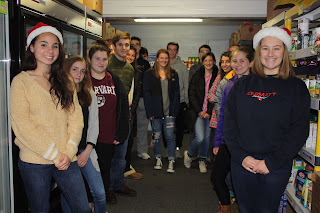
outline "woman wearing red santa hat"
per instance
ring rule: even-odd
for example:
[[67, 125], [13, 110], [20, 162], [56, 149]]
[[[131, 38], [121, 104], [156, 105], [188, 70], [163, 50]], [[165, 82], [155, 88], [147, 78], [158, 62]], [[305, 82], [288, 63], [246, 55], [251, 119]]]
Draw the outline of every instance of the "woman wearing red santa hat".
[[251, 75], [237, 81], [229, 93], [224, 112], [224, 138], [231, 155], [231, 166], [232, 180], [241, 213], [254, 212], [272, 213], [277, 212], [281, 198], [289, 179], [292, 165], [292, 161], [304, 144], [308, 137], [309, 131], [310, 95], [304, 82], [296, 77], [288, 53], [291, 48], [291, 38], [285, 30], [278, 27], [269, 27], [261, 30], [254, 36], [253, 45], [256, 51]]
[[55, 28], [40, 22], [28, 32], [26, 57], [22, 64], [23, 71], [14, 78], [11, 85], [10, 104], [12, 128], [16, 136], [15, 141], [20, 150], [18, 166], [24, 183], [29, 203], [30, 212], [49, 212], [50, 206], [49, 202], [51, 181], [53, 177], [67, 200], [73, 212], [91, 212], [89, 207], [85, 188], [79, 167], [76, 161], [76, 155], [81, 137], [83, 126], [83, 118], [81, 108], [79, 104], [76, 91], [67, 74], [63, 69], [64, 52], [63, 47], [63, 39], [61, 33]]

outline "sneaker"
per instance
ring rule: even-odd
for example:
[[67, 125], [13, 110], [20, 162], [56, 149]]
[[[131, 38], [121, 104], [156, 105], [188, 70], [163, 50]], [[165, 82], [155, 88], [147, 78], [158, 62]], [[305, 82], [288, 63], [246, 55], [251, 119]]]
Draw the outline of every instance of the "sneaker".
[[138, 157], [142, 158], [142, 159], [146, 160], [150, 159], [150, 155], [149, 155], [146, 153], [138, 153]]
[[156, 157], [156, 166], [155, 164], [154, 169], [159, 170], [163, 169], [162, 168], [162, 162], [160, 157]]
[[192, 161], [191, 157], [188, 156], [188, 152], [187, 149], [184, 153], [184, 164], [186, 168], [190, 168], [191, 167], [191, 163]]
[[175, 173], [175, 170], [174, 165], [175, 161], [173, 160], [169, 160], [169, 162], [167, 172], [170, 173]]
[[207, 170], [206, 165], [204, 161], [205, 160], [201, 160], [200, 159], [199, 164], [200, 173], [207, 173]]
[[176, 157], [177, 158], [182, 159], [183, 158], [183, 154], [181, 149], [177, 148], [176, 151], [175, 155]]

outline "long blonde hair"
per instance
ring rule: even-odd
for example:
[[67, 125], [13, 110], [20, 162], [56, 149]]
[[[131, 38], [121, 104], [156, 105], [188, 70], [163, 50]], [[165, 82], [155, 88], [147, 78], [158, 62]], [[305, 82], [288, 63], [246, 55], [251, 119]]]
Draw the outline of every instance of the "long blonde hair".
[[[160, 67], [159, 63], [157, 59], [159, 59], [159, 55], [162, 53], [168, 54], [167, 55], [169, 59], [169, 54], [167, 50], [165, 49], [161, 49], [157, 52], [156, 57], [156, 59], [153, 67], [155, 71], [156, 77], [159, 78], [160, 78], [159, 72], [160, 68]], [[165, 73], [166, 79], [170, 79], [171, 77], [170, 68], [171, 70], [170, 65], [170, 60], [168, 60], [168, 63], [165, 68]]]
[[[275, 77], [282, 79], [287, 79], [295, 76], [294, 70], [290, 60], [288, 51], [284, 44], [283, 43], [284, 47], [283, 60], [279, 68], [279, 72]], [[259, 42], [255, 52], [254, 63], [252, 69], [252, 73], [253, 73], [261, 77], [267, 77], [265, 73], [264, 72], [263, 65], [261, 62], [261, 42], [263, 39]]]

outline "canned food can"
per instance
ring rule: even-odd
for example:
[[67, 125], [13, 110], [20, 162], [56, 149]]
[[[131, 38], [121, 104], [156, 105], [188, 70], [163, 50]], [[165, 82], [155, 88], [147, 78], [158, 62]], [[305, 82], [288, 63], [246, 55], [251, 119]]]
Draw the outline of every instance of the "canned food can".
[[310, 36], [307, 34], [302, 36], [302, 41], [301, 48], [303, 49], [308, 47], [309, 46], [309, 42]]
[[292, 47], [291, 51], [296, 51], [297, 49], [298, 40], [298, 36], [296, 35], [292, 37]]
[[309, 27], [310, 19], [306, 18], [301, 18], [303, 19], [299, 19], [298, 22], [298, 30], [299, 34], [304, 35], [309, 34]]

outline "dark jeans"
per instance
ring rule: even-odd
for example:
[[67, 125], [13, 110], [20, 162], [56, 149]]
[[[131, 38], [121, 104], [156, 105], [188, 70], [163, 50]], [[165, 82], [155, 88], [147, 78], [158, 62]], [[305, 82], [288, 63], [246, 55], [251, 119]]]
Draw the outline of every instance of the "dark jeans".
[[50, 208], [49, 197], [50, 199], [50, 189], [52, 178], [55, 180], [59, 188], [63, 194], [67, 201], [70, 207], [73, 212], [86, 213], [91, 213], [91, 209], [89, 208], [87, 196], [83, 180], [80, 169], [76, 161], [71, 163], [68, 169], [63, 171], [58, 170], [53, 164], [36, 164], [24, 162], [19, 160], [18, 166], [24, 183], [29, 203], [30, 211], [32, 213], [45, 213], [49, 212]]
[[[175, 121], [176, 129], [176, 147], [180, 149], [182, 146], [183, 139], [184, 135], [184, 125], [185, 127], [184, 121], [185, 123], [184, 119], [186, 111], [187, 104], [184, 102], [182, 103], [180, 103], [180, 110], [178, 116], [177, 116]], [[163, 141], [165, 147], [167, 147], [167, 143], [165, 137], [162, 137]]]
[[112, 163], [110, 173], [110, 183], [109, 190], [112, 191], [120, 190], [125, 184], [124, 177], [125, 169], [126, 165], [126, 161], [125, 157], [127, 152], [128, 140], [130, 133], [131, 129], [131, 125], [129, 122], [129, 132], [127, 138], [123, 144], [119, 144], [115, 146], [114, 153], [112, 157]]
[[95, 147], [98, 157], [98, 161], [100, 169], [101, 175], [103, 181], [105, 192], [108, 192], [110, 184], [110, 172], [113, 154], [114, 152], [115, 145], [111, 144], [99, 143], [99, 141], [96, 145], [96, 149]]
[[[288, 163], [284, 166], [279, 169], [272, 171], [268, 175], [258, 174], [254, 174], [248, 171], [241, 165], [232, 161], [231, 166], [232, 179], [235, 191], [235, 193], [240, 209], [241, 213], [273, 213], [278, 212], [278, 208], [280, 203], [281, 196], [282, 196], [288, 182], [291, 172], [291, 168], [292, 164]], [[254, 158], [259, 159], [259, 157], [253, 156]]]
[[230, 198], [229, 189], [225, 181], [227, 176], [230, 171], [231, 167], [231, 156], [225, 144], [222, 144], [219, 149], [218, 153], [214, 162], [211, 175], [211, 180], [218, 197], [219, 200], [222, 205], [229, 205], [230, 203]]

